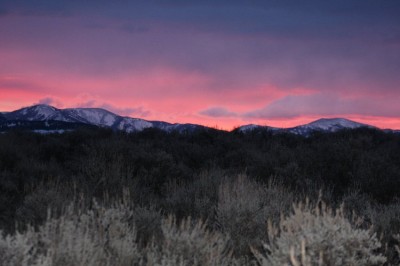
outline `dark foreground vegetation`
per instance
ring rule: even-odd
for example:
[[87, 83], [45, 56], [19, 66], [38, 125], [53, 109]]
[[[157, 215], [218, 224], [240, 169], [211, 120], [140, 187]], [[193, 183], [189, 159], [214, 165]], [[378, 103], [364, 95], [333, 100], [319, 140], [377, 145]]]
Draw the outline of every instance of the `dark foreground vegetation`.
[[188, 134], [168, 133], [156, 130], [146, 130], [140, 133], [126, 134], [103, 130], [86, 129], [62, 134], [42, 135], [24, 132], [9, 132], [0, 136], [0, 265], [383, 265], [399, 265], [398, 244], [400, 229], [400, 136], [369, 129], [361, 129], [328, 134], [316, 134], [307, 138], [290, 134], [273, 135], [262, 130], [247, 133], [206, 130]]

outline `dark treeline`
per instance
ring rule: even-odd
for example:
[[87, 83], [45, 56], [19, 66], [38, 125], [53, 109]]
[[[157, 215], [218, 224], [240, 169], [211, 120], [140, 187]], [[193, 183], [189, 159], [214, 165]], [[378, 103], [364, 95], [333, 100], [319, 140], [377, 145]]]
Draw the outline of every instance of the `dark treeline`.
[[[59, 209], [67, 202], [82, 198], [90, 202], [94, 197], [102, 200], [120, 196], [125, 189], [129, 189], [136, 204], [174, 214], [179, 218], [189, 216], [213, 220], [212, 208], [216, 203], [216, 191], [221, 179], [245, 174], [255, 182], [262, 183], [275, 182], [300, 198], [308, 197], [315, 198], [321, 190], [327, 201], [334, 206], [347, 201], [352, 209], [362, 215], [367, 206], [396, 206], [394, 213], [378, 232], [391, 231], [386, 233], [400, 232], [400, 224], [398, 199], [400, 192], [400, 136], [371, 129], [347, 130], [329, 134], [317, 133], [307, 138], [291, 134], [274, 134], [264, 131], [254, 131], [249, 133], [202, 130], [192, 133], [167, 133], [152, 129], [130, 134], [102, 129], [83, 129], [62, 134], [43, 135], [20, 131], [0, 134], [0, 229], [6, 232], [12, 232], [17, 224], [39, 224], [46, 219], [47, 208]], [[195, 197], [203, 199], [204, 207], [194, 207]]]
[[133, 182], [140, 192], [153, 194], [158, 198], [163, 198], [163, 188], [172, 180], [180, 182], [191, 182], [202, 172], [218, 169], [229, 175], [243, 173], [262, 182], [267, 182], [272, 177], [287, 187], [305, 194], [322, 189], [336, 200], [340, 200], [342, 196], [350, 191], [356, 191], [367, 196], [374, 201], [387, 204], [396, 199], [400, 193], [400, 136], [369, 129], [351, 130], [328, 134], [319, 133], [307, 138], [291, 134], [282, 134], [274, 135], [265, 131], [255, 131], [247, 133], [205, 130], [187, 134], [167, 133], [157, 130], [149, 129], [142, 132], [130, 134], [118, 133], [107, 130], [84, 130], [61, 134], [42, 135], [23, 132], [16, 132], [0, 135], [0, 177], [1, 217], [2, 223], [10, 220], [27, 196], [44, 187], [57, 185], [63, 191], [73, 188], [75, 193], [82, 192], [86, 195], [101, 197], [105, 194], [121, 193], [122, 189]]

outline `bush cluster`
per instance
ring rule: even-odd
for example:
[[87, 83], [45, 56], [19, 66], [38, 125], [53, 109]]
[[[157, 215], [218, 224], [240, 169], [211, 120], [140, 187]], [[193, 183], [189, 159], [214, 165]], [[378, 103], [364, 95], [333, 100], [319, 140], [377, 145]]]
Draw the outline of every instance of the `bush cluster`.
[[[400, 174], [400, 136], [369, 129], [350, 130], [331, 134], [317, 133], [307, 138], [288, 134], [275, 135], [265, 131], [255, 131], [247, 133], [206, 130], [190, 133], [168, 133], [152, 129], [130, 134], [105, 130], [86, 129], [62, 134], [41, 135], [24, 132], [11, 132], [0, 135], [0, 229], [2, 233], [0, 261], [10, 261], [10, 265], [41, 263], [52, 266], [64, 260], [75, 266], [84, 257], [83, 253], [59, 253], [68, 246], [86, 245], [79, 252], [95, 252], [90, 248], [96, 245], [96, 252], [104, 253], [100, 264], [150, 263], [145, 254], [150, 254], [154, 265], [183, 264], [210, 261], [243, 265], [259, 263], [261, 257], [269, 259], [281, 252], [290, 258], [282, 263], [297, 265], [319, 261], [321, 251], [323, 262], [332, 261], [331, 256], [337, 256], [345, 261], [352, 253], [340, 253], [328, 245], [322, 250], [313, 247], [323, 245], [304, 238], [307, 223], [320, 223], [328, 231], [318, 230], [329, 235], [330, 220], [340, 224], [341, 235], [353, 236], [375, 262], [398, 266], [400, 262], [397, 250], [400, 227], [400, 204], [399, 200]], [[97, 217], [103, 216], [104, 223], [122, 223], [118, 230], [128, 232], [122, 246], [116, 246], [103, 238], [108, 235], [91, 213]], [[280, 225], [292, 219], [302, 219], [305, 224], [302, 232], [288, 237], [303, 236], [291, 242], [298, 244], [291, 246], [279, 244], [285, 232]], [[198, 238], [203, 237], [213, 239], [218, 255], [210, 259], [206, 250], [197, 257], [182, 255], [203, 248], [201, 240], [180, 240], [184, 236]], [[321, 216], [315, 210], [321, 190], [323, 200], [333, 211]], [[304, 202], [307, 197], [311, 208], [292, 209], [292, 203]], [[176, 245], [166, 245], [168, 241], [191, 247], [191, 251], [180, 250]], [[125, 245], [133, 245], [137, 253], [123, 254]], [[75, 230], [77, 237], [68, 239], [64, 230]], [[122, 201], [127, 207], [128, 213], [117, 208]], [[339, 237], [330, 239], [345, 244], [347, 240]], [[275, 236], [266, 228], [279, 228]], [[354, 223], [353, 216], [359, 217], [360, 223]], [[111, 254], [119, 261], [109, 261]], [[98, 236], [93, 236], [94, 232], [103, 232]], [[275, 246], [279, 252], [271, 253]], [[53, 245], [52, 240], [62, 246]], [[324, 239], [327, 235], [317, 235]]]
[[[238, 226], [229, 230], [228, 234], [218, 229], [210, 229], [206, 222], [189, 217], [179, 220], [173, 215], [159, 217], [160, 234], [154, 234], [144, 246], [139, 235], [140, 221], [147, 218], [148, 212], [138, 212], [129, 197], [124, 197], [123, 200], [101, 205], [94, 200], [90, 206], [73, 203], [66, 206], [61, 215], [54, 217], [49, 210], [46, 220], [36, 228], [29, 226], [22, 232], [17, 231], [13, 235], [0, 235], [0, 265], [9, 266], [46, 265], [141, 265], [145, 266], [156, 265], [172, 266], [177, 265], [220, 266], [229, 265], [294, 265], [310, 266], [315, 265], [382, 265], [387, 259], [380, 249], [382, 245], [372, 229], [362, 229], [344, 217], [342, 209], [333, 210], [323, 203], [313, 206], [308, 202], [295, 204], [292, 210], [287, 215], [283, 215], [277, 225], [273, 224], [268, 213], [261, 212], [259, 220], [268, 221], [268, 230], [260, 230], [258, 238], [264, 242], [264, 250], [251, 244], [248, 234], [252, 226], [258, 227], [257, 221], [251, 219], [247, 220], [246, 228], [242, 231], [237, 221], [223, 221], [226, 226], [233, 224]], [[258, 191], [242, 175], [234, 186], [238, 189], [248, 193]], [[252, 251], [252, 256], [234, 254], [235, 249], [242, 250], [245, 243]], [[245, 204], [251, 206], [251, 198], [247, 198]], [[229, 208], [225, 212], [237, 213]], [[240, 243], [239, 238], [244, 239], [244, 243]], [[278, 206], [272, 204], [269, 208]], [[227, 202], [226, 197], [222, 201]], [[243, 220], [241, 226], [245, 226]]]

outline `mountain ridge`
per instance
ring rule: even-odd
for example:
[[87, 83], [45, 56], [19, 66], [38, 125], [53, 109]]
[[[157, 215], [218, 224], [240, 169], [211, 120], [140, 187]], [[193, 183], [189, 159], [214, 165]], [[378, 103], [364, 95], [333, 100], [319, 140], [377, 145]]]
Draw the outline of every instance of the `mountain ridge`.
[[[74, 129], [78, 125], [86, 125], [128, 132], [128, 133], [141, 131], [147, 128], [154, 128], [169, 132], [175, 131], [182, 132], [192, 132], [198, 129], [212, 129], [202, 125], [186, 123], [187, 124], [171, 123], [160, 121], [153, 121], [125, 116], [121, 116], [102, 108], [70, 108], [60, 109], [49, 105], [41, 104], [31, 106], [22, 108], [9, 112], [0, 112], [0, 123], [2, 124], [0, 128], [4, 130], [10, 127], [14, 128], [19, 127], [13, 122], [20, 121], [25, 121], [25, 126], [28, 124], [27, 121], [34, 122], [57, 121], [62, 123], [64, 129], [68, 123], [75, 124]], [[314, 132], [335, 132], [345, 129], [368, 128], [381, 130], [378, 128], [370, 125], [357, 122], [344, 118], [321, 118], [307, 124], [286, 128], [275, 127], [252, 124], [241, 126], [231, 131], [238, 131], [244, 133], [250, 132], [256, 130], [264, 130], [276, 133], [285, 132], [304, 136], [308, 136]], [[396, 130], [386, 129], [385, 132], [394, 132], [399, 133]], [[46, 125], [45, 122], [40, 128]], [[6, 126], [9, 122], [11, 126]]]
[[71, 108], [59, 109], [49, 105], [39, 104], [12, 111], [7, 113], [3, 113], [3, 115], [7, 121], [49, 121], [51, 120], [70, 123], [78, 123], [91, 125], [106, 128], [110, 128], [114, 130], [121, 130], [129, 133], [132, 132], [141, 131], [147, 128], [158, 128], [165, 131], [177, 131], [182, 132], [195, 130], [199, 128], [205, 128], [204, 126], [192, 124], [174, 124], [161, 121], [150, 121], [138, 118], [134, 118], [125, 116], [121, 116], [101, 108]]

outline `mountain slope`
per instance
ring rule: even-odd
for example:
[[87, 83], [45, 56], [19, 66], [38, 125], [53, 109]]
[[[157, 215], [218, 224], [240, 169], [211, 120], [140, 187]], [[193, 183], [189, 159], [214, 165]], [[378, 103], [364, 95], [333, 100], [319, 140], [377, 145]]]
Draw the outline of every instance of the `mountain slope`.
[[0, 114], [0, 123], [6, 121], [7, 119], [5, 117], [1, 112]]
[[51, 106], [45, 105], [36, 105], [24, 108], [4, 114], [7, 120], [26, 121], [39, 121], [52, 120], [68, 122], [77, 122], [72, 119], [66, 117], [62, 114], [61, 110]]
[[0, 122], [0, 132], [4, 132], [16, 130], [26, 130], [44, 134], [47, 133], [62, 133], [80, 128], [87, 128], [92, 129], [99, 128], [96, 126], [82, 123], [70, 122], [58, 121], [56, 120], [40, 121], [16, 120], [9, 120], [4, 122]]
[[283, 130], [283, 128], [272, 127], [268, 126], [264, 126], [253, 124], [249, 124], [240, 127], [236, 129], [234, 130], [236, 130], [243, 133], [250, 132], [256, 130], [265, 130], [269, 131], [276, 132]]
[[[137, 118], [126, 117], [120, 116], [106, 110], [98, 108], [78, 108], [58, 109], [54, 107], [46, 105], [36, 105], [24, 108], [4, 114], [5, 121], [57, 121], [89, 125], [103, 127], [130, 132], [141, 131], [147, 128], [157, 128], [168, 132], [175, 131], [183, 132], [186, 131], [192, 131], [201, 128], [206, 128], [202, 126], [191, 124], [171, 124], [166, 122], [154, 121], [149, 121]], [[13, 122], [11, 126], [16, 127]]]
[[116, 121], [118, 117], [117, 115], [106, 110], [98, 108], [68, 108], [60, 111], [64, 115], [62, 116], [84, 123], [91, 124], [101, 126], [106, 126], [111, 127]]
[[343, 118], [322, 118], [307, 124], [287, 129], [286, 130], [291, 133], [302, 135], [308, 135], [312, 133], [317, 131], [324, 132], [336, 132], [340, 130], [347, 129], [352, 129], [364, 127], [374, 128], [374, 127]]
[[284, 133], [284, 132], [306, 136], [308, 136], [314, 132], [336, 132], [340, 130], [347, 129], [352, 129], [364, 127], [375, 128], [375, 127], [350, 120], [343, 118], [322, 118], [307, 124], [294, 127], [290, 128], [280, 128], [265, 126], [261, 126], [252, 124], [248, 125], [242, 126], [236, 129], [240, 132], [248, 132], [256, 130], [266, 130], [271, 131], [277, 133]]

